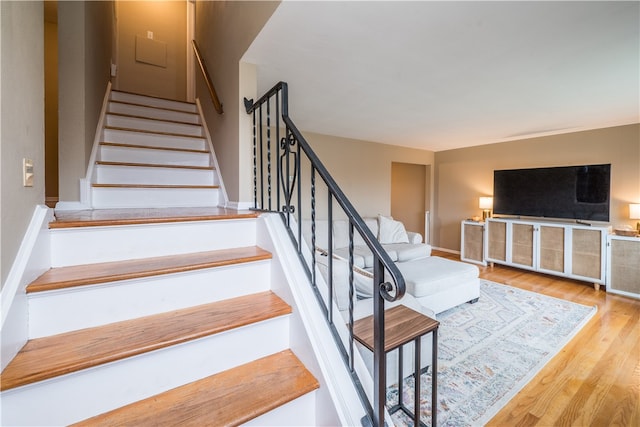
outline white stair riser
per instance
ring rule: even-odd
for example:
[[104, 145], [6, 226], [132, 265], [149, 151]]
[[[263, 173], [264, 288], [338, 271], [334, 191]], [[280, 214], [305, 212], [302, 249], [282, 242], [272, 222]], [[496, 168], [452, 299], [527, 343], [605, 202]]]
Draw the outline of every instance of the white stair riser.
[[2, 425], [67, 425], [157, 394], [202, 378], [286, 349], [289, 345], [289, 315], [277, 318], [137, 356], [116, 362], [8, 391], [2, 393]]
[[160, 188], [152, 189], [130, 188], [94, 188], [92, 190], [92, 207], [98, 209], [121, 208], [152, 208], [175, 207], [214, 207], [219, 205], [219, 189], [198, 189], [190, 188], [164, 189]]
[[270, 290], [270, 260], [255, 262], [128, 280], [61, 290], [35, 293], [29, 294], [29, 338], [32, 339], [71, 331], [199, 305], [258, 292]]
[[224, 221], [200, 221], [173, 223], [99, 227], [83, 227], [51, 230], [51, 251], [52, 267], [56, 267], [133, 259], [225, 249], [227, 248], [252, 246], [256, 244], [256, 222], [250, 218]]
[[153, 184], [186, 185], [215, 185], [215, 175], [213, 170], [149, 167], [126, 166], [104, 165], [96, 165], [95, 170], [97, 183], [122, 184], [145, 184], [149, 185]]
[[108, 112], [159, 119], [166, 120], [185, 122], [196, 124], [200, 124], [200, 119], [197, 114], [159, 108], [149, 107], [141, 105], [116, 102], [111, 102], [108, 107]]
[[121, 147], [101, 145], [98, 158], [97, 160], [117, 162], [149, 163], [192, 166], [210, 166], [210, 157], [209, 153], [203, 153], [147, 149], [143, 148]]
[[286, 404], [276, 408], [265, 414], [247, 422], [242, 426], [247, 427], [253, 426], [257, 427], [268, 426], [279, 427], [290, 426], [294, 427], [303, 426], [313, 426], [318, 425], [316, 414], [316, 390], [302, 396]]
[[149, 97], [128, 93], [113, 91], [111, 93], [111, 100], [141, 104], [160, 108], [173, 109], [181, 111], [197, 112], [197, 108], [195, 104], [158, 98]]
[[118, 127], [132, 129], [143, 130], [153, 132], [168, 133], [203, 137], [202, 126], [198, 125], [184, 124], [166, 121], [155, 120], [140, 118], [107, 114], [105, 122], [105, 126]]
[[108, 142], [126, 144], [139, 145], [151, 147], [159, 147], [198, 150], [203, 150], [207, 149], [205, 139], [200, 137], [188, 137], [140, 132], [115, 129], [104, 129], [103, 134], [102, 142]]

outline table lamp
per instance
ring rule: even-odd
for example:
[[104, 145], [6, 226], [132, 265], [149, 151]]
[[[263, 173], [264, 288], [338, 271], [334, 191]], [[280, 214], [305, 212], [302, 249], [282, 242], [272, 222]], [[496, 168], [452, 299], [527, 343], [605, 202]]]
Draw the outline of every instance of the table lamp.
[[[630, 219], [633, 219], [640, 220], [640, 204], [629, 204], [629, 215]], [[638, 233], [640, 233], [640, 221], [639, 221], [636, 226]]]
[[493, 206], [493, 197], [480, 197], [479, 200], [479, 208], [483, 210], [483, 220], [487, 220], [486, 219], [491, 217], [491, 210]]

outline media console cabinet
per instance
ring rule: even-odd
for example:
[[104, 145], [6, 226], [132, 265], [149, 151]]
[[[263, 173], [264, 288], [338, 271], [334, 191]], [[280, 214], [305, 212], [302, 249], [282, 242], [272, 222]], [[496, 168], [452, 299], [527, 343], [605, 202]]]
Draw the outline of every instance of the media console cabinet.
[[606, 249], [609, 227], [594, 226], [557, 222], [500, 218], [488, 218], [486, 222], [462, 221], [461, 228], [461, 259], [485, 265], [495, 263], [590, 282], [597, 289], [606, 283]]

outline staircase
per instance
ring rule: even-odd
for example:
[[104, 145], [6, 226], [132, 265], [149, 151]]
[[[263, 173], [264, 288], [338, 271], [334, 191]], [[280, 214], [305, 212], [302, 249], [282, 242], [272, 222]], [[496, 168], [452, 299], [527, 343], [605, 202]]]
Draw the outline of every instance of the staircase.
[[200, 117], [194, 104], [148, 97], [124, 92], [112, 91], [104, 120], [101, 138], [91, 179], [91, 204], [95, 209], [108, 208], [218, 206], [220, 200], [218, 177], [214, 170], [213, 161]]
[[29, 341], [3, 371], [0, 379], [1, 425], [240, 425], [315, 425], [318, 382], [292, 350], [292, 307], [274, 292], [273, 255], [257, 245], [260, 219], [255, 213], [216, 208], [218, 195], [217, 180], [199, 119], [188, 104], [170, 102], [113, 92], [96, 163], [92, 195], [94, 207], [111, 209], [75, 212], [59, 212], [49, 227], [47, 239], [52, 268], [27, 286]]

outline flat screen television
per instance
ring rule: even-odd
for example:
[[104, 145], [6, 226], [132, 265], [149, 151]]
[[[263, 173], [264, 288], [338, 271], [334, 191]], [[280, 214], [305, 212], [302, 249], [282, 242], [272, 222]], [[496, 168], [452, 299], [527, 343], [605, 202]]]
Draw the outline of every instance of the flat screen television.
[[494, 196], [493, 213], [499, 215], [524, 216], [608, 222], [610, 206], [610, 164], [503, 170], [494, 170]]

